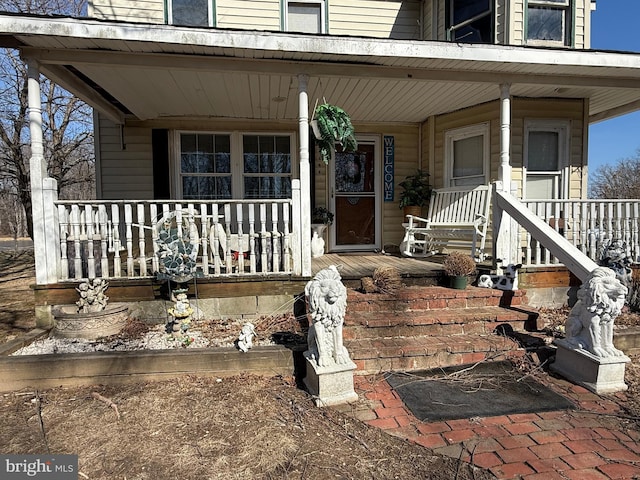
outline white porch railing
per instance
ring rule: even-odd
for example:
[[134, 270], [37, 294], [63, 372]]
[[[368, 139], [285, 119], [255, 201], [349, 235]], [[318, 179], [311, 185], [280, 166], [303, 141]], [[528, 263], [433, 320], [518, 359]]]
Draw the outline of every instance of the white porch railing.
[[[597, 267], [597, 263], [590, 258], [558, 231], [559, 226], [551, 227], [548, 220], [541, 218], [529, 209], [526, 204], [515, 197], [499, 188], [494, 183], [494, 200], [493, 205], [494, 225], [499, 225], [510, 218], [527, 232], [527, 237], [532, 241], [534, 240], [549, 252], [549, 256], [557, 258], [559, 262], [565, 265], [580, 281], [585, 281], [589, 274]], [[512, 245], [501, 243], [501, 249], [505, 250], [494, 252], [499, 258], [506, 259], [510, 262], [519, 257], [521, 244], [517, 243]], [[506, 213], [510, 217], [505, 217], [502, 213]]]
[[164, 221], [171, 221], [178, 232], [184, 230], [191, 243], [198, 246], [196, 269], [199, 275], [219, 277], [283, 274], [299, 274], [301, 262], [298, 230], [293, 221], [300, 191], [294, 189], [294, 199], [274, 200], [178, 201], [145, 201], [141, 200], [105, 201], [56, 201], [60, 259], [58, 280], [78, 280], [86, 278], [131, 278], [155, 276], [162, 266], [158, 254], [159, 247], [158, 240]]
[[[588, 257], [597, 262], [601, 251], [605, 247], [614, 239], [624, 241], [627, 247], [627, 253], [634, 262], [640, 261], [640, 200], [592, 200], [521, 200], [524, 205]], [[561, 264], [560, 260], [527, 230], [522, 227], [519, 231], [523, 254], [523, 264], [530, 266], [547, 266]]]

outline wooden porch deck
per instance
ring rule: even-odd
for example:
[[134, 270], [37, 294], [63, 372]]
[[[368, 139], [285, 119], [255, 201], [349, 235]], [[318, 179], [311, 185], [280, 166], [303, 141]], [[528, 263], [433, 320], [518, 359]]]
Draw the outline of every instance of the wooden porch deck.
[[371, 277], [375, 269], [381, 267], [394, 267], [398, 269], [404, 281], [410, 284], [432, 285], [437, 284], [442, 274], [441, 256], [436, 256], [426, 259], [410, 258], [387, 254], [366, 252], [368, 253], [331, 253], [312, 259], [312, 274], [315, 275], [319, 271], [332, 265], [337, 266], [345, 283], [359, 280], [364, 277]]

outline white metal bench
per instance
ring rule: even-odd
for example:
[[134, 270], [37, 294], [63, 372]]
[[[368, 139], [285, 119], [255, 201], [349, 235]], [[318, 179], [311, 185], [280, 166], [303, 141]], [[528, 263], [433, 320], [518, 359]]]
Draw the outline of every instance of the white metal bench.
[[471, 248], [471, 255], [478, 260], [483, 260], [485, 256], [485, 247], [489, 217], [491, 198], [491, 186], [483, 185], [474, 188], [464, 187], [458, 187], [438, 189], [433, 190], [427, 218], [407, 214], [407, 223], [403, 223], [405, 230], [405, 235], [400, 247], [401, 254], [410, 257], [431, 256], [446, 247]]

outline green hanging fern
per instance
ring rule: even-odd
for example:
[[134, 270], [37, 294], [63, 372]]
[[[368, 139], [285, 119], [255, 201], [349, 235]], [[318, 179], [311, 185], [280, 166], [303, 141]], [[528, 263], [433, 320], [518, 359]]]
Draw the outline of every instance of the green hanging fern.
[[335, 143], [339, 143], [345, 152], [354, 152], [357, 148], [357, 143], [353, 126], [349, 116], [344, 110], [336, 106], [325, 103], [316, 107], [314, 114], [314, 118], [316, 119], [321, 138], [318, 142], [321, 157], [326, 165], [328, 164], [331, 157], [331, 152], [334, 148]]

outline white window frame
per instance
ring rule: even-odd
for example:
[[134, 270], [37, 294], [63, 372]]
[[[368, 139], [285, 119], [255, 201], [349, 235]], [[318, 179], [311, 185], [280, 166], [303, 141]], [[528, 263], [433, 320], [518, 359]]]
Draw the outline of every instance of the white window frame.
[[[207, 4], [208, 24], [209, 27], [215, 27], [214, 15], [213, 0], [206, 0]], [[174, 25], [173, 18], [173, 0], [167, 0], [166, 4], [167, 12], [167, 20], [169, 25]]]
[[[572, 35], [573, 9], [573, 0], [566, 0], [562, 3], [557, 1], [541, 0], [526, 0], [525, 9], [526, 22], [525, 39], [526, 45], [536, 45], [569, 46], [573, 43]], [[560, 41], [555, 40], [533, 39], [528, 39], [529, 31], [529, 7], [548, 7], [552, 9], [559, 10], [564, 12], [563, 21], [563, 39]]]
[[[570, 140], [571, 122], [567, 120], [533, 119], [525, 120], [524, 136], [522, 176], [522, 198], [527, 200], [527, 178], [539, 175], [557, 175], [558, 179], [557, 184], [557, 192], [554, 192], [554, 199], [565, 199], [569, 198], [570, 156]], [[528, 172], [529, 150], [529, 134], [534, 131], [558, 133], [558, 170], [539, 172]]]
[[479, 136], [483, 136], [483, 182], [478, 184], [488, 184], [490, 161], [490, 122], [484, 122], [484, 123], [467, 126], [449, 130], [445, 132], [445, 157], [447, 166], [445, 170], [445, 184], [454, 188], [456, 180], [463, 177], [454, 177], [453, 173], [454, 165], [454, 146], [455, 142], [469, 138]]
[[317, 32], [322, 34], [326, 33], [326, 4], [325, 0], [286, 0], [283, 2], [284, 14], [284, 30], [288, 32], [289, 30], [289, 4], [299, 4], [318, 5], [320, 8], [320, 32]]
[[[231, 182], [231, 199], [244, 199], [244, 165], [243, 136], [247, 135], [256, 136], [286, 136], [290, 138], [291, 171], [290, 176], [292, 180], [298, 178], [297, 139], [295, 133], [287, 131], [226, 131], [208, 130], [204, 131], [196, 130], [174, 130], [170, 136], [171, 166], [170, 172], [171, 180], [171, 196], [175, 199], [183, 199], [181, 161], [180, 134], [221, 135], [230, 135], [230, 140]], [[258, 174], [251, 174], [251, 176], [261, 176]]]

